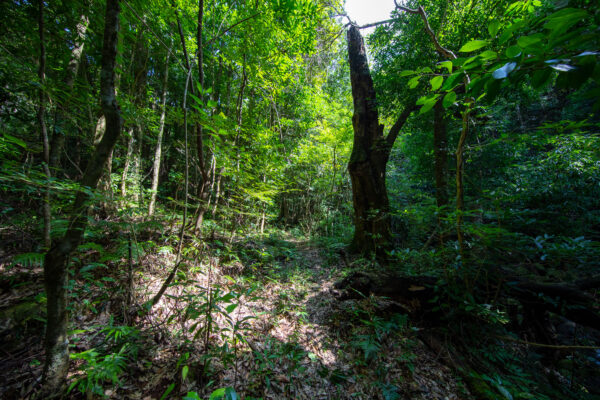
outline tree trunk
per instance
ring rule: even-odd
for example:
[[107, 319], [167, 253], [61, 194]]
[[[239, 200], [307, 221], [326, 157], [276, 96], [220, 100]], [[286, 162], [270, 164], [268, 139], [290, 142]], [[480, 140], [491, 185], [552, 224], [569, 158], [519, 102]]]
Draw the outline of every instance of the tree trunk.
[[[44, 26], [44, 1], [38, 0], [39, 10], [38, 21], [39, 29], [40, 51], [38, 75], [40, 82], [38, 111], [37, 116], [43, 148], [43, 169], [47, 179], [50, 180], [51, 176], [50, 167], [50, 148], [47, 129], [45, 121], [45, 72], [46, 56], [45, 49]], [[44, 248], [49, 249], [51, 245], [51, 216], [50, 193], [50, 188], [48, 185], [44, 190], [42, 210], [43, 216], [43, 234]]]
[[461, 262], [464, 266], [465, 258], [465, 251], [464, 238], [462, 226], [463, 224], [464, 202], [464, 188], [463, 183], [464, 169], [463, 156], [464, 146], [468, 132], [468, 122], [470, 111], [470, 104], [463, 113], [461, 133], [457, 147], [456, 154], [456, 208], [457, 214], [456, 225], [460, 256], [461, 256]]
[[68, 96], [65, 101], [58, 101], [52, 138], [50, 148], [50, 153], [49, 157], [51, 169], [56, 169], [60, 162], [60, 154], [65, 141], [65, 129], [64, 124], [71, 94], [79, 66], [84, 47], [86, 33], [89, 23], [89, 18], [82, 12], [79, 22], [76, 27], [77, 35], [71, 53], [71, 57], [67, 67], [65, 76], [63, 80], [63, 87], [66, 91]]
[[132, 168], [132, 176], [134, 181], [133, 186], [133, 194], [132, 199], [136, 204], [138, 201], [142, 201], [141, 197], [142, 187], [142, 159], [143, 141], [144, 133], [142, 125], [138, 124], [136, 127], [137, 135], [135, 143], [133, 155], [132, 159], [133, 163]]
[[449, 199], [447, 187], [447, 130], [445, 116], [445, 111], [441, 100], [436, 103], [434, 110], [434, 162], [435, 192], [437, 207], [442, 207], [448, 204]]
[[[107, 215], [111, 207], [113, 198], [111, 177], [112, 169], [112, 161], [113, 151], [111, 150], [106, 163], [104, 172], [100, 179], [99, 187], [103, 194], [101, 204], [102, 209]], [[94, 139], [93, 143], [95, 147], [98, 146], [102, 139], [106, 130], [106, 119], [103, 114], [98, 120], [94, 134]]]
[[383, 135], [383, 126], [379, 122], [375, 91], [369, 69], [363, 39], [358, 28], [353, 26], [348, 31], [348, 50], [354, 108], [353, 122], [354, 136], [353, 148], [348, 166], [352, 184], [355, 232], [351, 247], [354, 252], [372, 252], [379, 248], [384, 249], [389, 247], [392, 238], [389, 211], [389, 202], [386, 187], [386, 165], [389, 153]]
[[[149, 47], [143, 34], [141, 29], [136, 43], [134, 61], [134, 85], [133, 89], [134, 97], [134, 104], [139, 108], [143, 108], [146, 104], [146, 97], [149, 53]], [[142, 169], [142, 156], [144, 136], [144, 130], [145, 128], [143, 118], [136, 120], [136, 130], [137, 132], [133, 154], [132, 176], [134, 181], [133, 186], [133, 194], [132, 198], [134, 202], [142, 202], [142, 184], [143, 176]], [[142, 16], [142, 21], [145, 21], [146, 17]]]
[[153, 166], [153, 174], [151, 188], [151, 195], [148, 215], [152, 216], [154, 212], [157, 194], [161, 161], [162, 147], [166, 113], [166, 99], [168, 86], [169, 62], [171, 51], [169, 50], [166, 59], [165, 73], [163, 83], [163, 88], [160, 120], [154, 159]]
[[134, 128], [129, 128], [128, 133], [127, 151], [122, 173], [121, 183], [120, 184], [120, 188], [121, 196], [125, 198], [126, 194], [127, 182], [128, 176], [134, 144]]
[[[43, 393], [45, 398], [60, 394], [68, 371], [68, 337], [67, 294], [66, 290], [68, 273], [68, 264], [71, 252], [80, 244], [87, 224], [87, 210], [90, 197], [89, 190], [78, 190], [71, 212], [69, 227], [65, 234], [46, 254], [44, 262], [44, 272], [47, 302], [47, 322], [45, 343], [46, 355], [43, 376]], [[106, 120], [106, 131], [92, 156], [81, 181], [81, 187], [95, 189], [101, 176], [106, 162], [121, 132], [122, 121], [115, 94], [115, 67], [117, 52], [119, 21], [119, 0], [107, 0], [101, 67], [101, 86], [100, 90], [102, 110]]]
[[[200, 169], [202, 181], [198, 188], [197, 194], [199, 199], [199, 203], [196, 221], [195, 224], [195, 231], [200, 231], [203, 223], [203, 217], [206, 210], [205, 203], [208, 185], [208, 175], [206, 168], [204, 155], [203, 128], [201, 124], [197, 122], [196, 127], [197, 150], [199, 167]], [[198, 14], [197, 38], [198, 56], [197, 69], [198, 67], [198, 78], [202, 93], [199, 93], [199, 97], [203, 102], [205, 89], [204, 84], [203, 51], [203, 43], [202, 39], [203, 35], [203, 30], [204, 0], [199, 0], [198, 5], [199, 9]]]

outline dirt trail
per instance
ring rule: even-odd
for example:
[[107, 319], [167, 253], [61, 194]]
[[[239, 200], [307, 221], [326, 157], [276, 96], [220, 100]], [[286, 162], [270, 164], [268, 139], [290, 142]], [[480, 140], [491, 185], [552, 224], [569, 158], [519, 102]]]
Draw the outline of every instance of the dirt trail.
[[[246, 311], [257, 315], [249, 332], [249, 342], [254, 349], [254, 354], [248, 353], [242, 380], [238, 380], [238, 389], [264, 398], [333, 399], [464, 399], [469, 398], [452, 372], [438, 361], [436, 355], [412, 335], [409, 329], [400, 334], [391, 326], [389, 332], [376, 332], [364, 325], [364, 321], [384, 327], [386, 322], [373, 314], [369, 315], [369, 299], [341, 301], [335, 298], [332, 288], [340, 273], [336, 266], [327, 266], [321, 254], [322, 250], [305, 242], [295, 242], [297, 256], [288, 262], [287, 268], [296, 268], [298, 278], [283, 282], [274, 280], [262, 289], [262, 300], [246, 303]], [[252, 393], [252, 384], [240, 387], [240, 382], [250, 383], [262, 374], [270, 378], [268, 387], [260, 387], [262, 393]], [[256, 353], [272, 355], [267, 371], [262, 370], [264, 359]]]
[[[129, 362], [119, 388], [103, 382], [105, 398], [150, 400], [160, 398], [170, 385], [177, 384], [170, 398], [180, 398], [189, 391], [198, 392], [201, 398], [207, 398], [215, 388], [233, 386], [243, 399], [469, 399], [457, 379], [417, 337], [411, 328], [380, 317], [374, 310], [373, 299], [339, 301], [332, 290], [334, 282], [342, 276], [342, 268], [334, 254], [307, 242], [290, 239], [265, 247], [261, 241], [245, 247], [267, 258], [254, 264], [219, 265], [218, 259], [206, 260], [169, 290], [159, 305], [144, 319], [136, 322], [140, 332], [139, 356]], [[83, 310], [74, 314], [74, 325], [83, 332], [72, 338], [73, 353], [103, 346], [101, 330], [112, 322], [111, 315], [118, 315], [121, 303], [113, 297], [98, 314]], [[1, 363], [8, 368], [5, 378], [19, 371], [20, 383], [10, 378], [10, 398], [19, 398], [32, 391], [39, 381], [42, 366], [31, 362], [41, 359], [41, 332], [33, 338], [38, 344], [33, 355], [25, 357], [13, 352]], [[191, 318], [188, 310], [206, 306], [206, 287], [221, 296], [237, 292], [237, 298], [218, 305], [222, 311], [236, 303], [231, 312], [213, 314], [209, 351], [205, 347], [203, 328], [206, 321], [202, 315]], [[137, 304], [141, 304], [152, 296], [163, 281], [166, 268], [144, 268], [135, 283]], [[152, 255], [145, 265], [169, 265], [171, 255]], [[72, 363], [71, 371], [82, 377], [76, 370], [82, 363]], [[208, 380], [201, 373], [207, 364], [209, 369]], [[82, 398], [74, 389], [68, 398]], [[189, 369], [184, 380], [182, 374], [184, 365]], [[211, 264], [211, 274], [207, 273], [207, 263]], [[231, 324], [238, 324], [235, 333]]]

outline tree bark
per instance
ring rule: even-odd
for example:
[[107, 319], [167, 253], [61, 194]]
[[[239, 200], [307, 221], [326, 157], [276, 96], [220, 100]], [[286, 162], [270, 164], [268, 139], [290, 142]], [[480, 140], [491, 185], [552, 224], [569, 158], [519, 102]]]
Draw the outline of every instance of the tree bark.
[[100, 90], [102, 110], [106, 120], [106, 131], [91, 158], [80, 184], [82, 189], [78, 190], [71, 212], [69, 227], [64, 236], [46, 253], [44, 263], [44, 272], [47, 302], [47, 322], [45, 343], [46, 355], [43, 376], [43, 389], [44, 397], [59, 395], [66, 378], [69, 363], [67, 330], [68, 326], [67, 303], [67, 294], [66, 289], [70, 254], [80, 243], [87, 225], [87, 209], [90, 198], [89, 189], [95, 189], [102, 174], [106, 162], [121, 132], [122, 121], [115, 94], [115, 63], [116, 63], [120, 8], [118, 0], [107, 0], [101, 67], [101, 86]]
[[354, 109], [353, 121], [354, 137], [353, 147], [348, 167], [352, 185], [355, 233], [350, 248], [353, 251], [362, 253], [388, 249], [391, 244], [392, 236], [389, 211], [389, 203], [386, 186], [386, 167], [391, 149], [402, 127], [414, 108], [413, 104], [405, 109], [391, 129], [387, 137], [383, 135], [384, 126], [379, 124], [376, 95], [367, 60], [364, 42], [359, 30], [355, 25], [348, 30], [348, 51]]

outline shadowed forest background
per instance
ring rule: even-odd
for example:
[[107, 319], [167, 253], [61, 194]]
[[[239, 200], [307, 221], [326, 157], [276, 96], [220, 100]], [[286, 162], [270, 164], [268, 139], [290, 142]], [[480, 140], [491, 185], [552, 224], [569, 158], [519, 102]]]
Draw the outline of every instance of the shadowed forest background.
[[433, 399], [600, 399], [600, 63], [600, 10], [592, 0], [389, 0], [396, 7], [388, 19], [361, 27], [344, 12], [344, 0], [5, 0], [0, 5], [0, 397], [4, 399]]

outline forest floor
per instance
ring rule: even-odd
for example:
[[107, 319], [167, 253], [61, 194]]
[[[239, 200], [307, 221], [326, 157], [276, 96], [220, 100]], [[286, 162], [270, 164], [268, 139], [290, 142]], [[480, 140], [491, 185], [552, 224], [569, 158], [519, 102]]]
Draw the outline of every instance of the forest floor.
[[[457, 374], [442, 364], [440, 357], [417, 338], [418, 328], [410, 325], [406, 317], [399, 315], [383, 318], [375, 312], [381, 299], [339, 300], [332, 285], [352, 267], [336, 252], [288, 235], [284, 237], [250, 240], [232, 244], [236, 251], [231, 253], [211, 251], [211, 257], [203, 257], [203, 262], [190, 262], [182, 267], [175, 284], [149, 313], [133, 322], [132, 328], [117, 320], [119, 315], [126, 315], [123, 290], [117, 290], [126, 273], [114, 271], [103, 279], [105, 285], [93, 286], [81, 273], [75, 276], [73, 296], [71, 351], [74, 355], [69, 378], [74, 385], [69, 397], [85, 398], [82, 392], [97, 392], [97, 398], [134, 399], [180, 398], [188, 392], [197, 392], [200, 398], [207, 398], [216, 388], [233, 387], [242, 398], [282, 399], [466, 399], [471, 398]], [[0, 398], [29, 398], [39, 386], [43, 356], [41, 321], [30, 320], [22, 332], [12, 329], [0, 354]], [[134, 304], [145, 304], [158, 290], [175, 259], [171, 252], [160, 252], [145, 254], [134, 268]], [[42, 269], [13, 267], [9, 279], [3, 270], [2, 309], [9, 304], [27, 304], [34, 309], [42, 288]]]

